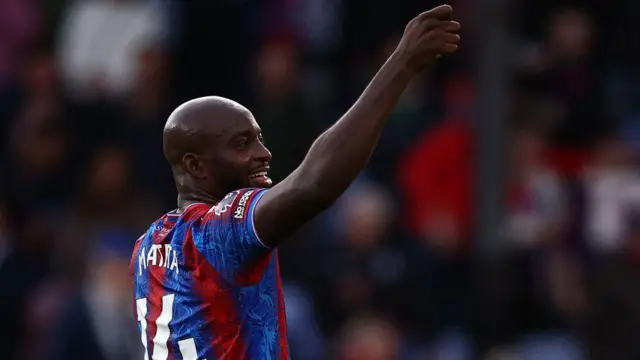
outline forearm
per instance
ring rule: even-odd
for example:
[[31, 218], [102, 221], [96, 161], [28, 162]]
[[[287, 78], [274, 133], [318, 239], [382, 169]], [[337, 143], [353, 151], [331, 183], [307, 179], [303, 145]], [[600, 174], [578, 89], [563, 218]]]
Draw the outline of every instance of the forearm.
[[459, 23], [451, 21], [452, 11], [451, 6], [443, 5], [422, 13], [409, 22], [395, 52], [381, 68], [360, 97], [345, 115], [315, 141], [301, 165], [289, 176], [264, 194], [256, 206], [254, 224], [256, 231], [267, 246], [276, 246], [337, 199], [347, 188], [365, 166], [377, 143], [389, 115], [414, 75], [428, 63], [443, 53], [452, 53], [457, 50]]
[[320, 197], [319, 201], [332, 203], [350, 184], [365, 166], [376, 146], [388, 118], [399, 98], [411, 80], [415, 72], [408, 67], [400, 54], [393, 54], [381, 68], [355, 103], [333, 126], [326, 131], [314, 142], [300, 167], [296, 170], [298, 178], [311, 189], [315, 189], [314, 196]]

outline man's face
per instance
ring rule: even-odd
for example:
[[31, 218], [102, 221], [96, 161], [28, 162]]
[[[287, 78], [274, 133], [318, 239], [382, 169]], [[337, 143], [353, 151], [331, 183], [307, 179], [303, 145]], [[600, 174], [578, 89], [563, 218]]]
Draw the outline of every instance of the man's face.
[[227, 193], [238, 189], [250, 187], [267, 188], [272, 187], [272, 180], [267, 176], [271, 154], [264, 144], [260, 128], [251, 115], [247, 113], [247, 116], [230, 121], [229, 125], [223, 129], [212, 147], [203, 159], [203, 166], [209, 178], [215, 183], [217, 188]]

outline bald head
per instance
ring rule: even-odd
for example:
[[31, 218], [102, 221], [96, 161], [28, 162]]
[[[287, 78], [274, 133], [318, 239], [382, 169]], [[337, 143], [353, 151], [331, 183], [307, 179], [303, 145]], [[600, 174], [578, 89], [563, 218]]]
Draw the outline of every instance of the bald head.
[[179, 202], [189, 200], [214, 204], [232, 190], [249, 187], [270, 187], [271, 181], [263, 174], [268, 168], [271, 155], [263, 143], [261, 131], [252, 114], [246, 108], [234, 101], [220, 97], [204, 97], [189, 101], [179, 106], [169, 117], [164, 128], [163, 141], [164, 154], [171, 165], [179, 195]]
[[206, 146], [210, 146], [212, 142], [223, 134], [225, 130], [237, 120], [242, 119], [252, 118], [250, 111], [235, 101], [223, 97], [209, 96], [191, 100], [177, 107], [169, 117], [165, 125], [163, 135], [163, 147], [164, 155], [172, 166], [180, 165], [184, 155], [188, 153], [201, 153]]

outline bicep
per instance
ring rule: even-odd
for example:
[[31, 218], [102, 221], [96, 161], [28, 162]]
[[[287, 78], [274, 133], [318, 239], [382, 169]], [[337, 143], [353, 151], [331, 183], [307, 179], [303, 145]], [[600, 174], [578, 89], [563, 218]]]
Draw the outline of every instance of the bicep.
[[311, 220], [330, 205], [330, 202], [326, 201], [319, 191], [311, 190], [299, 181], [295, 172], [266, 192], [257, 203], [254, 214], [254, 225], [257, 233], [266, 246], [274, 247], [285, 241], [306, 223]]

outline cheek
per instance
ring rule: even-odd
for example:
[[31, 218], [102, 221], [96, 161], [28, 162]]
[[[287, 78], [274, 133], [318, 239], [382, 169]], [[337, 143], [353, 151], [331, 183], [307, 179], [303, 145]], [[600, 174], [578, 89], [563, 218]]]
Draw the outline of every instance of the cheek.
[[215, 164], [211, 167], [212, 175], [218, 178], [231, 179], [237, 180], [245, 177], [247, 173], [247, 161], [245, 155], [237, 152], [226, 153], [217, 158]]
[[221, 154], [220, 161], [228, 168], [237, 171], [241, 170], [246, 172], [246, 170], [251, 162], [251, 150], [247, 149], [245, 150], [241, 150], [233, 149], [235, 150], [224, 152], [226, 153]]

